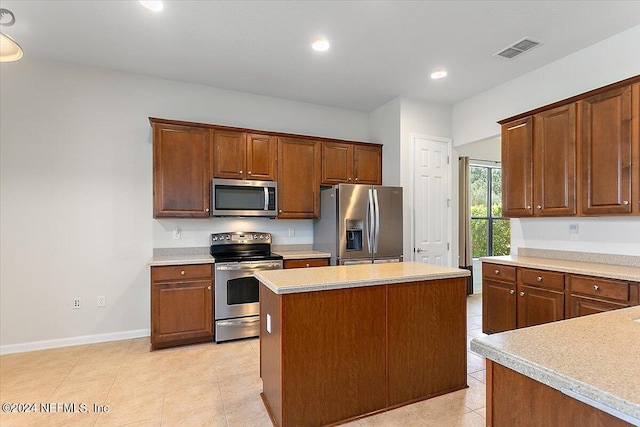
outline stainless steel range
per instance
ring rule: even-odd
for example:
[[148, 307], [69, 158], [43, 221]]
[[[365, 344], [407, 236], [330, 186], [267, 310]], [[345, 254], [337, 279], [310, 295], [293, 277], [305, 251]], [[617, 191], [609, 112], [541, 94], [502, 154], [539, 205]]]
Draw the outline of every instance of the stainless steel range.
[[219, 342], [242, 338], [259, 336], [259, 283], [253, 272], [260, 270], [283, 269], [282, 256], [271, 253], [271, 234], [262, 232], [230, 232], [213, 234], [210, 238], [210, 252], [215, 260], [214, 288], [215, 341]]

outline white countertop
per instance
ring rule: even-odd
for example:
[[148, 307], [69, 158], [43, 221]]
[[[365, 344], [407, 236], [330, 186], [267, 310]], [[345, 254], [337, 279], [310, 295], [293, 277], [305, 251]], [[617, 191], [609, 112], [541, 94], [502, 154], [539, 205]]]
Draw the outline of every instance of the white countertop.
[[331, 254], [330, 253], [313, 250], [277, 250], [273, 253], [283, 256], [284, 260], [303, 259], [326, 258], [330, 258]]
[[146, 263], [150, 266], [167, 266], [171, 265], [194, 264], [213, 264], [215, 261], [213, 257], [209, 254], [196, 254], [186, 255], [183, 254], [179, 255], [170, 255], [154, 256]]
[[640, 306], [601, 313], [475, 338], [471, 342], [471, 350], [493, 361], [633, 424], [640, 425], [640, 321]]
[[547, 258], [542, 258], [513, 255], [505, 256], [481, 257], [480, 261], [520, 267], [524, 267], [549, 270], [608, 278], [640, 282], [640, 267], [589, 262]]
[[368, 264], [341, 266], [318, 267], [307, 269], [297, 269], [257, 271], [255, 276], [272, 291], [277, 294], [284, 294], [378, 285], [450, 278], [465, 277], [471, 275], [468, 270], [432, 265], [415, 262], [402, 262], [398, 263]]

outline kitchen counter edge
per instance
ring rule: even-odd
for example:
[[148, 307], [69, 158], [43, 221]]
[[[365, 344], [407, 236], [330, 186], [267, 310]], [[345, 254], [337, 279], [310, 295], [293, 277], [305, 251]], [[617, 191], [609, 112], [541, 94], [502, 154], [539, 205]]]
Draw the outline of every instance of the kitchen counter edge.
[[504, 256], [481, 257], [479, 261], [490, 263], [519, 267], [532, 268], [557, 271], [561, 272], [606, 278], [640, 282], [640, 268], [636, 267], [610, 264], [585, 262], [546, 258], [529, 257], [514, 255]]
[[318, 267], [311, 269], [292, 269], [261, 271], [256, 272], [257, 279], [273, 292], [278, 295], [339, 289], [402, 283], [443, 279], [467, 277], [471, 274], [468, 270], [432, 265], [416, 262], [402, 262], [400, 263], [366, 264], [359, 265]]
[[152, 266], [170, 266], [175, 265], [198, 264], [213, 264], [216, 260], [209, 254], [200, 254], [196, 255], [173, 255], [153, 256], [147, 263], [147, 265]]

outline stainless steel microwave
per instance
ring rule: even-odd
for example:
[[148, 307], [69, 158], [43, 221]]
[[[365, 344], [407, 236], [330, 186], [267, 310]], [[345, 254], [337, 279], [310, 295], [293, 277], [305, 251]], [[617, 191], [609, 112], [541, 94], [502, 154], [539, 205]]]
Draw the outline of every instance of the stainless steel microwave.
[[212, 203], [211, 216], [261, 217], [277, 217], [277, 183], [272, 181], [259, 181], [227, 179], [212, 179]]

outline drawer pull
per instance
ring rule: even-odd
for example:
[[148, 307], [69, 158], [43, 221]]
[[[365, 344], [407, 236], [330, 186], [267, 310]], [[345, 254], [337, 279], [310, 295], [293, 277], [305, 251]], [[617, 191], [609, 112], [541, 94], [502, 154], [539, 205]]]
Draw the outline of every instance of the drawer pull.
[[512, 295], [515, 294], [515, 290], [511, 289], [513, 290], [510, 290], [510, 294]]
[[527, 210], [530, 210], [531, 208], [530, 204], [529, 206], [528, 204], [526, 207]]
[[209, 290], [213, 289], [212, 288], [212, 286], [210, 285], [206, 288]]
[[308, 268], [310, 267], [310, 264], [308, 263], [306, 263], [305, 267]]
[[497, 269], [495, 269], [494, 272], [496, 275], [500, 274], [500, 271]]
[[525, 292], [522, 291], [518, 294], [522, 297], [525, 296]]
[[599, 286], [594, 284], [593, 287], [593, 288], [595, 291], [599, 290]]
[[628, 205], [629, 203], [629, 201], [625, 200], [621, 203], [624, 205]]
[[536, 278], [538, 282], [542, 282], [543, 279], [542, 276], [537, 276], [537, 278]]
[[542, 207], [541, 205], [537, 205], [537, 209], [539, 210], [543, 208]]
[[185, 275], [185, 271], [183, 269], [180, 273], [181, 275]]

